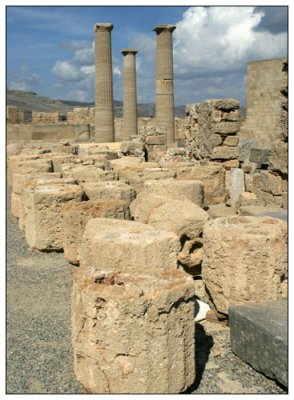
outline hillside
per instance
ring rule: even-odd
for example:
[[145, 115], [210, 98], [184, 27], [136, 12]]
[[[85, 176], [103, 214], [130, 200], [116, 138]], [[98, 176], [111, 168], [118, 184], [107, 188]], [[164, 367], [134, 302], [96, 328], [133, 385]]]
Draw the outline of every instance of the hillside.
[[[76, 107], [94, 107], [94, 102], [89, 103], [83, 102], [51, 99], [47, 97], [39, 96], [37, 93], [18, 90], [7, 90], [7, 94], [6, 101], [7, 105], [15, 106], [20, 109], [26, 111], [55, 112], [66, 113]], [[155, 104], [149, 103], [151, 104], [138, 104], [138, 117], [150, 117], [155, 115]], [[114, 111], [115, 117], [122, 117], [123, 113], [123, 103], [120, 101], [114, 101]], [[175, 115], [179, 117], [185, 117], [185, 106], [177, 106], [175, 109]]]

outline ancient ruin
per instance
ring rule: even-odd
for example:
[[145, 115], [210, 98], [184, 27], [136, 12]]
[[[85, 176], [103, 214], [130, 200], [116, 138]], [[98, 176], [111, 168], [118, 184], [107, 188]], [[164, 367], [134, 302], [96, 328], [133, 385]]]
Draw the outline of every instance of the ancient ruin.
[[[287, 387], [287, 340], [282, 336], [283, 355], [279, 357], [279, 369], [272, 367], [272, 359], [261, 356], [258, 361], [248, 350], [252, 339], [246, 328], [253, 313], [286, 308], [288, 289], [287, 257], [288, 135], [287, 117], [288, 113], [287, 59], [260, 61], [248, 64], [247, 117], [241, 119], [239, 102], [234, 99], [210, 99], [186, 106], [186, 119], [174, 119], [172, 40], [173, 25], [158, 25], [154, 29], [157, 35], [156, 66], [156, 118], [137, 119], [135, 54], [141, 49], [122, 48], [124, 60], [124, 119], [115, 120], [113, 114], [111, 35], [113, 24], [95, 24], [95, 109], [76, 108], [63, 117], [57, 113], [32, 113], [31, 122], [25, 121], [23, 111], [7, 106], [7, 182], [11, 190], [12, 214], [24, 233], [29, 249], [43, 251], [63, 251], [67, 260], [74, 265], [72, 300], [72, 336], [73, 360], [76, 377], [89, 393], [183, 393], [191, 388], [196, 379], [197, 345], [194, 331], [200, 328], [195, 307], [197, 299], [209, 304], [211, 310], [203, 317], [218, 323], [225, 321], [231, 332], [232, 350], [254, 368]], [[278, 327], [269, 335], [266, 320], [261, 327], [253, 324], [252, 331], [265, 337], [265, 352], [269, 353], [279, 331]], [[277, 313], [278, 326], [287, 326], [286, 313]]]

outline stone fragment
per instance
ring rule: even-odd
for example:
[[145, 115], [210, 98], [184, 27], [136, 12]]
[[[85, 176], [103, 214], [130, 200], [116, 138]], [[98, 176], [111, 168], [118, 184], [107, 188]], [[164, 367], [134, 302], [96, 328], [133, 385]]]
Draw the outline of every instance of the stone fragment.
[[171, 232], [159, 231], [148, 225], [132, 221], [117, 220], [105, 218], [96, 218], [88, 221], [84, 232], [80, 257], [80, 264], [82, 268], [94, 267], [97, 270], [112, 270], [135, 274], [139, 273], [152, 274], [155, 276], [162, 276], [163, 273], [177, 269], [177, 256], [180, 249], [180, 244], [177, 236]]
[[259, 164], [268, 165], [269, 163], [269, 157], [271, 154], [271, 149], [267, 148], [255, 147], [251, 147], [249, 159], [250, 162], [253, 162]]
[[211, 127], [213, 133], [215, 133], [223, 135], [223, 136], [236, 134], [239, 130], [240, 128], [240, 124], [239, 122], [235, 122], [221, 121], [222, 122], [212, 124]]
[[231, 206], [235, 208], [241, 194], [245, 191], [245, 187], [244, 174], [243, 170], [238, 168], [232, 168], [230, 171], [230, 200]]
[[219, 159], [220, 160], [224, 160], [237, 159], [239, 155], [239, 149], [236, 147], [223, 146], [225, 145], [221, 146], [215, 147], [214, 148], [210, 157], [213, 160]]
[[204, 183], [204, 205], [223, 203], [226, 201], [228, 194], [225, 188], [225, 169], [218, 163], [207, 163], [203, 162], [196, 165], [178, 174], [178, 180], [189, 179], [193, 179], [201, 181]]
[[203, 239], [204, 255], [202, 265], [202, 277], [209, 292], [216, 309], [220, 312], [227, 314], [229, 307], [244, 303], [282, 299], [287, 296], [287, 223], [278, 219], [269, 217], [246, 217], [235, 216], [224, 218], [218, 218], [205, 224], [203, 231]]
[[224, 146], [229, 146], [236, 147], [238, 145], [239, 141], [239, 137], [237, 136], [227, 136], [223, 143]]
[[203, 243], [202, 238], [198, 238], [191, 240], [186, 240], [181, 251], [178, 256], [178, 260], [183, 267], [185, 271], [189, 273], [194, 276], [201, 275], [201, 265], [203, 257]]
[[42, 185], [26, 189], [24, 193], [24, 199], [26, 212], [25, 229], [25, 237], [29, 246], [34, 249], [45, 250], [62, 250], [62, 218], [61, 213], [63, 205], [70, 200], [81, 201], [83, 193], [82, 189], [78, 185], [64, 184], [45, 184], [47, 185]]
[[211, 310], [209, 305], [206, 303], [202, 301], [197, 299], [196, 302], [196, 303], [195, 322], [199, 322], [206, 319], [206, 315], [209, 310]]
[[[136, 157], [126, 156], [114, 160], [110, 160], [108, 163], [109, 167], [115, 171], [116, 171], [122, 167], [130, 166], [131, 165], [136, 164], [134, 165], [141, 164], [145, 165], [144, 160], [142, 157]], [[156, 164], [155, 162], [153, 166], [158, 166], [157, 162]]]
[[81, 186], [85, 192], [86, 195], [89, 200], [106, 200], [117, 199], [122, 200], [129, 204], [135, 199], [136, 193], [132, 186], [120, 181], [109, 181], [111, 182], [104, 181], [99, 182], [87, 182], [81, 183]]
[[157, 229], [176, 233], [181, 239], [182, 237], [192, 239], [198, 238], [201, 234], [203, 229], [203, 225], [210, 219], [209, 215], [200, 207], [188, 199], [186, 200], [171, 200], [153, 209], [150, 213], [148, 223], [149, 224]]
[[279, 207], [264, 206], [256, 205], [249, 205], [245, 206], [241, 206], [239, 210], [239, 215], [244, 216], [245, 216], [265, 217], [266, 216], [276, 218], [283, 220], [287, 222], [288, 219], [288, 215], [287, 210], [283, 209]]
[[164, 179], [159, 180], [149, 180], [145, 181], [144, 186], [145, 191], [158, 195], [167, 196], [175, 200], [186, 199], [188, 198], [190, 200], [201, 207], [203, 206], [204, 188], [203, 182], [195, 180], [188, 180]]
[[192, 385], [195, 379], [195, 348], [194, 295], [194, 285], [192, 279], [178, 271], [165, 275], [161, 279], [138, 272], [134, 274], [114, 271], [97, 271], [88, 268], [76, 270], [74, 274], [72, 318], [73, 334], [74, 369], [78, 381], [91, 393], [125, 393], [181, 393]]
[[81, 243], [85, 227], [88, 221], [92, 218], [104, 217], [104, 218], [127, 219], [130, 217], [128, 204], [121, 200], [107, 199], [108, 200], [85, 201], [81, 202], [71, 201], [66, 204], [65, 205], [62, 210], [62, 231], [64, 255], [67, 260], [71, 263], [77, 265], [79, 264]]
[[248, 363], [256, 370], [261, 372], [268, 377], [276, 380], [286, 387], [288, 387], [288, 324], [287, 299], [243, 305], [234, 306], [229, 309], [230, 333], [230, 342], [232, 351]]

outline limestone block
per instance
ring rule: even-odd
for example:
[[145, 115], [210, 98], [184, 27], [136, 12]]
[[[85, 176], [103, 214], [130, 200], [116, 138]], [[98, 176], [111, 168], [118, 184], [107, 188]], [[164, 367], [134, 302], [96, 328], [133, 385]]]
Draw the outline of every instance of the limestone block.
[[227, 136], [224, 141], [223, 144], [225, 146], [230, 146], [234, 147], [238, 145], [239, 141], [239, 137], [237, 136]]
[[227, 314], [229, 307], [245, 303], [280, 299], [287, 296], [287, 223], [278, 219], [269, 217], [247, 217], [233, 216], [235, 217], [219, 218], [205, 224], [203, 232], [203, 239], [204, 255], [202, 265], [202, 278], [218, 311]]
[[144, 157], [144, 143], [141, 142], [137, 140], [132, 140], [134, 141], [123, 141], [121, 145], [121, 152], [127, 155], [128, 156]]
[[232, 351], [248, 363], [256, 370], [288, 387], [288, 317], [287, 300], [281, 300], [235, 306], [229, 309], [230, 333], [230, 342]]
[[38, 174], [30, 176], [30, 174], [23, 174], [24, 179], [19, 180], [20, 188], [21, 186], [20, 195], [19, 214], [19, 227], [22, 232], [25, 228], [27, 209], [25, 199], [25, 189], [32, 189], [37, 186], [49, 184], [69, 184], [73, 185], [76, 184], [76, 181], [72, 179], [59, 178], [59, 177], [54, 175], [61, 175], [57, 173], [50, 173], [41, 175]]
[[225, 170], [220, 164], [216, 163], [200, 163], [188, 169], [186, 172], [182, 171], [179, 175], [178, 179], [193, 179], [201, 181], [204, 183], [204, 205], [213, 204], [224, 203], [227, 197], [227, 192], [225, 188]]
[[72, 316], [73, 336], [74, 367], [77, 380], [91, 393], [113, 393], [117, 394], [144, 393], [179, 393], [185, 391], [195, 381], [195, 358], [194, 287], [193, 279], [177, 271], [160, 278], [144, 275], [138, 272], [134, 274], [100, 271], [95, 271], [87, 268], [75, 270], [74, 275]]
[[202, 103], [209, 105], [209, 106], [218, 110], [226, 111], [226, 112], [230, 111], [237, 110], [240, 108], [240, 103], [238, 100], [232, 99], [209, 99], [211, 100], [206, 100]]
[[19, 212], [22, 199], [21, 200], [21, 195], [13, 192], [11, 194], [11, 215], [15, 218], [19, 218]]
[[269, 171], [261, 171], [258, 173], [254, 173], [253, 176], [253, 193], [257, 193], [258, 189], [265, 192], [270, 193], [273, 195], [281, 195], [283, 190], [283, 184], [282, 177], [278, 175], [274, 174]]
[[248, 192], [252, 192], [253, 190], [253, 174], [251, 174], [245, 173], [244, 178], [245, 176], [245, 191]]
[[214, 219], [222, 217], [227, 217], [235, 215], [236, 213], [235, 209], [225, 204], [216, 204], [212, 205], [209, 205], [207, 212], [210, 216], [213, 220]]
[[210, 157], [213, 160], [217, 159], [222, 160], [224, 160], [237, 159], [239, 155], [239, 149], [236, 147], [232, 147], [221, 145], [223, 146], [214, 147], [212, 151], [212, 153]]
[[88, 148], [88, 155], [102, 155], [108, 159], [109, 160], [113, 160], [118, 158], [117, 152], [115, 151], [113, 151], [106, 147], [102, 147], [98, 145], [99, 146], [92, 146]]
[[240, 208], [240, 207], [247, 206], [256, 205], [258, 204], [258, 200], [255, 194], [254, 193], [246, 192], [245, 191], [239, 195], [239, 198], [235, 205], [235, 207], [238, 211]]
[[222, 121], [220, 122], [211, 124], [211, 128], [213, 133], [221, 134], [223, 136], [236, 134], [240, 129], [240, 123], [238, 122], [232, 122]]
[[281, 141], [277, 141], [273, 143], [271, 150], [271, 154], [269, 157], [269, 164], [272, 170], [284, 174], [288, 174], [288, 144], [285, 142]]
[[200, 207], [187, 199], [185, 200], [170, 200], [152, 210], [149, 217], [148, 224], [149, 224], [157, 229], [173, 232], [181, 238], [197, 239], [202, 233], [204, 224], [210, 219], [210, 216]]
[[204, 190], [204, 186], [203, 182], [194, 180], [188, 180], [164, 179], [159, 180], [148, 180], [144, 182], [144, 187], [145, 191], [151, 192], [157, 195], [163, 196], [167, 196], [173, 199], [179, 200], [182, 199], [188, 199], [201, 207], [203, 206]]
[[238, 202], [240, 196], [245, 190], [245, 186], [244, 173], [242, 169], [236, 168], [232, 168], [230, 171], [230, 202], [232, 207], [235, 207], [237, 202]]
[[104, 181], [99, 182], [85, 182], [81, 184], [81, 186], [85, 192], [88, 199], [93, 200], [102, 200], [119, 199], [125, 201], [128, 205], [136, 198], [136, 193], [133, 187], [125, 183], [118, 181], [109, 181], [111, 182]]
[[71, 178], [75, 179], [79, 182], [92, 181], [111, 180], [115, 180], [116, 178], [114, 171], [105, 171], [97, 166], [95, 165], [74, 165], [69, 168], [62, 168], [63, 177]]
[[29, 247], [41, 250], [58, 250], [62, 249], [62, 218], [61, 213], [63, 205], [70, 200], [81, 201], [83, 193], [82, 189], [78, 185], [64, 184], [45, 184], [47, 185], [42, 185], [26, 189], [24, 193], [24, 199], [26, 211], [25, 230], [25, 236]]
[[248, 205], [246, 206], [241, 206], [239, 210], [239, 215], [246, 216], [264, 217], [266, 216], [280, 219], [287, 222], [288, 220], [288, 215], [286, 210], [276, 206], [272, 206], [252, 205]]
[[227, 170], [230, 170], [232, 168], [239, 168], [239, 161], [237, 160], [227, 160], [222, 163], [223, 167]]
[[150, 191], [144, 190], [138, 194], [135, 200], [131, 202], [130, 206], [130, 210], [131, 216], [135, 221], [147, 224], [149, 220], [150, 215], [153, 210], [154, 209], [169, 201], [170, 197], [167, 196], [157, 195]]
[[145, 142], [149, 145], [165, 145], [165, 140], [166, 142], [165, 135], [148, 135], [150, 136], [146, 136]]
[[212, 134], [210, 137], [211, 142], [213, 146], [220, 146], [223, 142], [222, 136], [218, 134]]
[[23, 192], [26, 185], [33, 183], [37, 180], [45, 180], [43, 181], [50, 180], [48, 181], [59, 179], [61, 178], [61, 174], [52, 172], [42, 174], [38, 173], [24, 173], [18, 172], [20, 173], [15, 173], [13, 177], [13, 182], [12, 191], [15, 193], [22, 195]]
[[41, 173], [52, 172], [53, 169], [51, 161], [44, 161], [38, 156], [22, 156], [21, 154], [17, 156], [11, 156], [8, 161], [7, 170], [7, 177], [8, 183], [11, 187], [13, 184], [13, 174], [18, 172], [27, 173]]
[[94, 267], [97, 270], [112, 270], [136, 274], [138, 273], [153, 274], [161, 277], [163, 273], [177, 269], [177, 256], [180, 248], [180, 244], [177, 236], [171, 232], [166, 232], [157, 230], [150, 226], [132, 221], [117, 220], [105, 218], [96, 218], [88, 221], [84, 232], [80, 256], [80, 264], [82, 268]]
[[99, 217], [121, 219], [129, 219], [130, 216], [128, 204], [121, 200], [116, 200], [106, 199], [108, 200], [85, 201], [81, 202], [71, 201], [66, 204], [65, 205], [62, 210], [62, 231], [64, 255], [67, 260], [71, 263], [77, 265], [79, 264], [81, 242], [82, 244], [82, 238], [85, 227], [89, 219]]
[[232, 121], [236, 122], [240, 121], [240, 111], [238, 110], [235, 110], [231, 111], [226, 111], [222, 112], [222, 120], [227, 121]]
[[[136, 157], [126, 156], [114, 160], [110, 160], [108, 163], [110, 168], [116, 171], [122, 167], [130, 166], [131, 165], [135, 164], [135, 165], [144, 163], [143, 164], [145, 165], [144, 160], [142, 157]], [[156, 166], [158, 166], [158, 164], [153, 165]]]
[[61, 165], [65, 163], [73, 163], [78, 160], [78, 157], [75, 155], [70, 154], [62, 155], [55, 155], [51, 154], [51, 159], [53, 167], [53, 171], [56, 172], [61, 172]]

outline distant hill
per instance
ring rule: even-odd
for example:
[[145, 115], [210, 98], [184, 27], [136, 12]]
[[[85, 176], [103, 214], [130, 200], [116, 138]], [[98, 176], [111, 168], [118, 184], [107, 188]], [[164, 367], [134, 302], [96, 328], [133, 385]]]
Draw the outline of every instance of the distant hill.
[[[63, 100], [56, 100], [41, 96], [34, 92], [18, 90], [7, 90], [7, 95], [6, 99], [7, 105], [15, 106], [21, 110], [26, 111], [55, 112], [66, 113], [76, 107], [94, 107], [94, 102], [83, 102]], [[155, 104], [149, 103], [147, 104], [138, 104], [137, 108], [139, 117], [151, 117], [155, 116]], [[114, 111], [115, 117], [123, 117], [123, 102], [114, 100]], [[175, 115], [178, 117], [185, 117], [185, 106], [175, 106]]]

